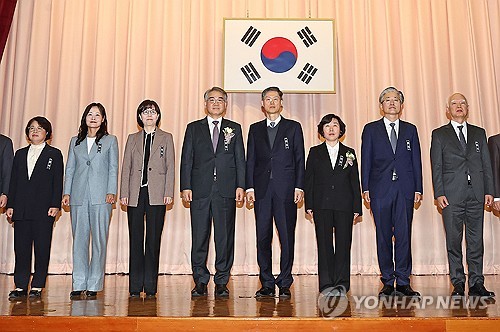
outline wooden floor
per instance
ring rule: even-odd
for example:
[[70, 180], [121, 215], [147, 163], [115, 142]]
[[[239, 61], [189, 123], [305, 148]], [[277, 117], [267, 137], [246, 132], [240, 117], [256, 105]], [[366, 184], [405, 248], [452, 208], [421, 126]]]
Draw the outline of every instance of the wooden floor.
[[[0, 274], [0, 331], [52, 330], [84, 330], [149, 331], [157, 329], [180, 330], [270, 330], [345, 330], [400, 331], [413, 330], [424, 331], [489, 330], [500, 331], [500, 306], [494, 301], [485, 302], [467, 298], [457, 301], [450, 301], [449, 294], [451, 290], [448, 276], [412, 276], [412, 286], [424, 296], [420, 301], [397, 300], [393, 301], [379, 301], [377, 295], [380, 285], [378, 276], [351, 276], [351, 291], [348, 298], [335, 303], [318, 300], [317, 285], [317, 276], [312, 275], [296, 276], [292, 289], [292, 298], [287, 300], [279, 299], [256, 300], [253, 295], [260, 285], [257, 276], [233, 276], [228, 286], [231, 291], [230, 299], [214, 299], [213, 284], [209, 284], [209, 296], [191, 300], [190, 291], [194, 284], [190, 275], [160, 275], [157, 298], [128, 298], [128, 275], [106, 275], [105, 290], [94, 299], [70, 300], [71, 275], [52, 275], [48, 277], [47, 286], [40, 300], [8, 301], [8, 293], [13, 287], [13, 276]], [[486, 276], [485, 286], [500, 295], [500, 276]]]

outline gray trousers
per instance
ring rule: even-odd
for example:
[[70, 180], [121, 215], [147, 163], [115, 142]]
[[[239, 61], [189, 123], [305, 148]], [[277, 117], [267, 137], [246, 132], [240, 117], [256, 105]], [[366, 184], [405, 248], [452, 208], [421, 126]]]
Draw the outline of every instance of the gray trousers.
[[[92, 205], [89, 199], [85, 199], [82, 205], [72, 205], [70, 208], [73, 238], [73, 263], [72, 286], [75, 291], [81, 290], [98, 291], [103, 290], [107, 242], [112, 205], [107, 204]], [[91, 257], [89, 261], [89, 246], [91, 240]]]
[[448, 255], [450, 279], [452, 284], [465, 283], [466, 279], [462, 262], [463, 261], [462, 250], [463, 230], [465, 224], [466, 254], [466, 261], [468, 266], [469, 286], [473, 286], [477, 283], [484, 283], [483, 268], [483, 255], [484, 251], [483, 240], [484, 208], [484, 203], [476, 200], [472, 186], [468, 186], [465, 190], [467, 191], [467, 197], [463, 202], [450, 204], [442, 212], [446, 235], [446, 243]]

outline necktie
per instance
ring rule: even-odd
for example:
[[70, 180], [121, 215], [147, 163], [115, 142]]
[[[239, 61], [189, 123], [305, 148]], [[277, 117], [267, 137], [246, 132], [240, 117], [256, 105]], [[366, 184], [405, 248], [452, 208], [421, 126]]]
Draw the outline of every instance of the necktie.
[[148, 165], [150, 154], [151, 147], [152, 133], [148, 134], [146, 134], [146, 139], [144, 151], [144, 158], [143, 165], [144, 163], [142, 178], [142, 186], [144, 186], [148, 184]]
[[463, 125], [459, 125], [458, 127], [459, 131], [459, 140], [461, 145], [464, 151], [465, 150], [466, 150], [467, 143], [466, 142], [465, 137], [463, 133]]
[[213, 121], [214, 127], [213, 131], [212, 140], [213, 148], [214, 152], [216, 152], [219, 136], [219, 132], [218, 125], [219, 121]]
[[269, 126], [272, 128], [276, 127], [275, 126], [275, 122], [270, 122]]
[[390, 141], [392, 148], [394, 154], [396, 152], [397, 138], [395, 128], [395, 123], [390, 123], [391, 128], [392, 127], [390, 135]]

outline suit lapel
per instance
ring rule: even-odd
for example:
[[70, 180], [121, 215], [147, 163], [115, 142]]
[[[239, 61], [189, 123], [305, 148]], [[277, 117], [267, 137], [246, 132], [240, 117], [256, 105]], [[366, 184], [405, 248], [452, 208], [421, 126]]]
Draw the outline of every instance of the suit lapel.
[[[282, 116], [281, 115], [281, 119], [278, 125], [276, 136], [273, 144], [272, 149], [274, 151], [279, 148], [280, 145], [284, 146], [285, 144], [284, 140], [287, 130], [288, 124], [286, 119]], [[267, 120], [265, 123], [265, 131], [267, 139], [270, 147], [270, 145], [269, 138], [267, 134]]]
[[101, 147], [100, 149], [102, 150], [102, 141], [105, 140], [105, 136], [103, 136], [99, 142], [100, 143], [96, 143], [96, 141], [94, 141], [90, 150], [90, 152], [88, 152], [87, 139], [83, 140], [85, 141], [85, 153], [86, 151], [88, 155], [88, 159], [91, 160], [95, 157], [98, 150], [98, 149], [97, 145], [99, 144]]
[[[334, 169], [331, 162], [330, 156], [328, 152], [327, 144], [328, 143], [324, 142], [320, 145], [319, 152], [318, 164], [328, 164], [330, 174], [334, 172]], [[335, 160], [335, 165], [337, 165], [338, 161], [338, 156], [336, 162]]]
[[163, 141], [162, 139], [163, 133], [158, 127], [155, 132], [153, 142], [150, 153], [150, 160], [152, 155], [153, 156], [156, 151], [160, 146]]
[[346, 148], [342, 143], [338, 142], [339, 146], [339, 149], [337, 158], [334, 170], [334, 173], [336, 173], [342, 170], [344, 168], [343, 167], [347, 161], [345, 156], [346, 154], [347, 149]]
[[392, 148], [387, 132], [383, 118], [381, 118], [378, 122], [378, 134], [381, 138], [382, 136], [383, 145], [387, 146], [386, 147], [386, 149], [389, 149], [392, 153]]
[[203, 139], [209, 142], [209, 144], [212, 148], [212, 151], [215, 155], [215, 152], [213, 152], [212, 137], [211, 138], [208, 122], [208, 118], [206, 117], [202, 119], [201, 119], [199, 123], [199, 129], [202, 134], [201, 136], [202, 138]]
[[[446, 132], [448, 136], [449, 139], [455, 144], [457, 148], [465, 154], [465, 152], [464, 152], [457, 136], [455, 130], [450, 122], [445, 128], [446, 128]], [[468, 137], [469, 135], [469, 130], [468, 131]], [[471, 128], [467, 128], [469, 129]]]
[[47, 142], [35, 164], [30, 180], [37, 176], [41, 169], [48, 167], [49, 167], [48, 162], [48, 145]]

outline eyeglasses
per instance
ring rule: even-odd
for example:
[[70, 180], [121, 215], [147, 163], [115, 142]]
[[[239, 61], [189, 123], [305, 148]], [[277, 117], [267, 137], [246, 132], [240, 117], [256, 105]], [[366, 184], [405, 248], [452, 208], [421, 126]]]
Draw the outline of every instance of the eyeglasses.
[[147, 109], [143, 111], [142, 114], [147, 115], [156, 115], [157, 113], [157, 111], [153, 109]]
[[396, 98], [387, 98], [389, 99], [385, 99], [381, 102], [388, 104], [392, 103], [390, 102], [396, 103], [400, 103], [400, 100]]
[[34, 132], [46, 130], [43, 127], [39, 126], [38, 127], [30, 126], [29, 128], [28, 126], [28, 130], [31, 132]]
[[450, 105], [455, 106], [459, 105], [463, 106], [467, 106], [467, 102], [464, 100], [452, 100], [450, 103]]
[[224, 103], [227, 101], [223, 98], [221, 97], [217, 98], [211, 97], [207, 99], [208, 103], [213, 104], [220, 103]]
[[279, 103], [281, 99], [277, 97], [273, 97], [275, 98], [265, 98], [264, 101], [265, 103], [272, 104], [272, 103], [275, 104]]

